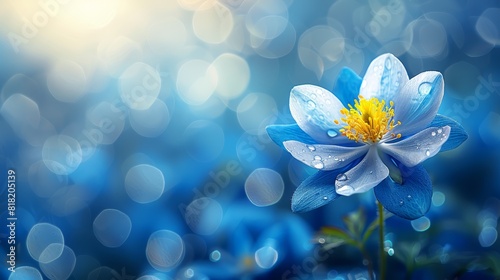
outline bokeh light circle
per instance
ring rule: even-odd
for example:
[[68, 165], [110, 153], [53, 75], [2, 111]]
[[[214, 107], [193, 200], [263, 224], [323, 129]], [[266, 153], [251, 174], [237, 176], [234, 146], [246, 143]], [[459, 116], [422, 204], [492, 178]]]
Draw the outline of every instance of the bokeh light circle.
[[64, 135], [56, 135], [48, 138], [44, 143], [42, 150], [42, 155], [43, 161], [49, 170], [56, 174], [65, 175], [72, 173], [78, 168], [82, 161], [82, 152], [80, 144], [74, 138]]
[[151, 106], [156, 100], [159, 94], [161, 87], [161, 81], [160, 74], [154, 68], [147, 64], [138, 61], [127, 68], [120, 77], [120, 95], [123, 102], [130, 108], [136, 110], [145, 110], [151, 107]]
[[87, 78], [82, 66], [73, 61], [64, 60], [57, 63], [50, 69], [47, 75], [47, 86], [53, 97], [58, 100], [64, 102], [74, 102], [79, 100], [85, 93], [87, 85]]
[[44, 263], [40, 263], [40, 268], [44, 275], [48, 278], [52, 280], [63, 280], [68, 279], [71, 275], [75, 267], [76, 261], [76, 257], [72, 249], [66, 246], [62, 246], [62, 252], [59, 257], [50, 262]]
[[418, 232], [423, 232], [429, 229], [431, 225], [431, 223], [430, 219], [424, 216], [417, 219], [411, 221], [411, 224], [414, 230]]
[[130, 219], [128, 215], [118, 210], [114, 209], [105, 209], [96, 217], [93, 223], [93, 231], [95, 236], [100, 243], [106, 247], [115, 248], [120, 246], [128, 239], [130, 232], [132, 228], [132, 224]]
[[[29, 253], [32, 258], [37, 261], [41, 263], [48, 263], [58, 258], [63, 252], [65, 243], [63, 234], [61, 230], [57, 227], [51, 224], [47, 223], [38, 223], [33, 226], [30, 230], [27, 236], [26, 241], [26, 246]], [[49, 248], [50, 254], [44, 251]]]
[[475, 28], [481, 38], [487, 42], [496, 46], [500, 45], [500, 20], [499, 22], [500, 14], [500, 8], [488, 8], [480, 15], [476, 22]]
[[170, 114], [168, 108], [164, 102], [158, 99], [146, 110], [131, 110], [130, 112], [129, 119], [131, 127], [140, 135], [146, 137], [156, 137], [160, 135], [164, 132], [168, 125], [170, 121]]
[[260, 207], [272, 205], [278, 202], [281, 198], [283, 194], [284, 190], [284, 183], [282, 178], [280, 174], [273, 170], [266, 168], [260, 168], [253, 171], [247, 178], [245, 182], [245, 192], [249, 200], [255, 205]]
[[186, 103], [190, 105], [199, 105], [204, 103], [214, 92], [218, 83], [217, 71], [206, 61], [197, 59], [193, 59], [186, 62], [180, 67], [177, 73], [176, 87], [180, 98]]
[[278, 253], [273, 247], [267, 246], [266, 246], [259, 248], [255, 253], [255, 260], [258, 266], [264, 269], [269, 269], [274, 266], [278, 259]]
[[144, 164], [140, 164], [129, 169], [125, 177], [125, 189], [129, 197], [136, 202], [141, 203], [150, 203], [160, 198], [163, 193], [165, 186], [165, 180], [162, 171], [152, 165]]
[[[186, 222], [190, 228], [193, 232], [202, 235], [211, 235], [218, 229], [223, 217], [223, 211], [221, 205], [215, 200], [207, 197], [204, 197], [193, 200], [187, 207], [184, 215]], [[212, 188], [219, 188], [218, 185], [213, 184]]]
[[404, 37], [409, 39], [405, 41], [406, 42], [409, 54], [417, 58], [428, 58], [437, 56], [445, 51], [448, 43], [446, 31], [442, 24], [434, 20], [420, 18], [409, 23], [404, 32]]
[[192, 25], [195, 35], [201, 40], [207, 43], [214, 44], [218, 44], [224, 42], [232, 31], [233, 27], [233, 19], [232, 12], [218, 1], [206, 8], [197, 9], [194, 13], [192, 20]]
[[14, 273], [10, 273], [8, 280], [43, 280], [43, 278], [41, 274], [36, 268], [28, 266], [21, 266], [16, 268]]
[[222, 97], [228, 99], [232, 99], [241, 95], [248, 86], [250, 78], [250, 69], [246, 60], [237, 55], [229, 53], [224, 53], [219, 56], [213, 61], [212, 66], [216, 71], [218, 76], [218, 83], [216, 89], [217, 94]]
[[146, 256], [148, 261], [152, 267], [159, 271], [166, 272], [178, 266], [182, 260], [184, 255], [184, 243], [180, 236], [175, 232], [168, 230], [159, 230], [150, 235], [146, 248]]

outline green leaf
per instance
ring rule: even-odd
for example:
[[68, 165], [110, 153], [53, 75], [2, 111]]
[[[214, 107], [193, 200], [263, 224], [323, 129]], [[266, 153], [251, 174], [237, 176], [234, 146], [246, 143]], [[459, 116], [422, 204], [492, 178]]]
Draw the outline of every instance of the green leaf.
[[356, 240], [351, 237], [347, 232], [342, 229], [334, 227], [323, 227], [320, 232], [320, 238], [324, 238], [325, 240], [324, 245], [326, 249], [329, 249], [337, 247], [344, 244], [348, 244], [350, 245], [357, 246], [358, 245]]
[[350, 234], [355, 238], [359, 240], [361, 239], [361, 235], [366, 225], [366, 216], [363, 209], [361, 207], [358, 211], [349, 213], [349, 214], [342, 218]]

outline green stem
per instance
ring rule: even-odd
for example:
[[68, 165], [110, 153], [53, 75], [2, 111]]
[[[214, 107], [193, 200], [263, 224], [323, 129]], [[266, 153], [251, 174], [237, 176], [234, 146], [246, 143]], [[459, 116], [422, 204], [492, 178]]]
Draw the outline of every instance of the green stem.
[[381, 203], [377, 201], [378, 207], [379, 230], [379, 268], [380, 278], [378, 279], [384, 280], [386, 277], [386, 255], [384, 243], [384, 211], [383, 207]]

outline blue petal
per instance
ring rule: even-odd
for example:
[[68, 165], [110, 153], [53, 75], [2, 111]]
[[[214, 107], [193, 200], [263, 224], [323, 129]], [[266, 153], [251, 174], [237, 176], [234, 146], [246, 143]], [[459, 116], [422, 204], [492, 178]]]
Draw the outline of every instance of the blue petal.
[[447, 141], [441, 146], [440, 152], [442, 152], [454, 149], [461, 145], [468, 137], [467, 133], [461, 125], [452, 119], [442, 115], [438, 114], [430, 124], [429, 127], [440, 127], [447, 126], [451, 127], [451, 131]]
[[374, 97], [385, 100], [388, 102], [395, 99], [394, 98], [401, 90], [409, 80], [405, 67], [393, 54], [383, 54], [374, 59], [369, 65], [360, 87], [360, 95], [367, 99]]
[[317, 142], [302, 130], [300, 128], [297, 124], [289, 124], [287, 125], [271, 125], [266, 127], [266, 130], [271, 139], [278, 145], [282, 148], [286, 150], [284, 146], [283, 142], [287, 141], [292, 140], [298, 141], [307, 144], [314, 144]]
[[296, 190], [293, 195], [291, 209], [295, 212], [306, 212], [325, 205], [339, 197], [339, 196], [336, 192], [334, 184], [337, 176], [349, 168], [343, 168], [343, 169], [332, 171], [319, 171], [305, 180]]
[[391, 131], [396, 134], [401, 133], [403, 137], [411, 135], [420, 131], [429, 126], [429, 125], [436, 115], [442, 100], [444, 92], [444, 83], [442, 74], [434, 71], [428, 71], [419, 74], [407, 82], [399, 94], [394, 98], [394, 120], [402, 122]]
[[429, 176], [426, 170], [420, 165], [418, 165], [411, 169], [411, 174], [403, 174], [403, 184], [401, 185], [394, 182], [388, 177], [377, 186], [374, 188], [374, 192], [379, 202], [389, 211], [400, 217], [411, 220], [421, 217], [427, 213], [430, 207], [432, 198], [432, 184]]
[[290, 111], [292, 116], [302, 130], [318, 142], [327, 144], [335, 142], [339, 136], [339, 130], [343, 127], [339, 122], [335, 123], [335, 120], [340, 120], [343, 116], [340, 112], [344, 107], [337, 97], [327, 90], [317, 86], [307, 84], [296, 86], [292, 89], [290, 95]]
[[349, 68], [343, 68], [339, 74], [333, 88], [333, 92], [346, 108], [348, 104], [352, 104], [354, 100], [358, 96], [362, 80], [354, 71]]

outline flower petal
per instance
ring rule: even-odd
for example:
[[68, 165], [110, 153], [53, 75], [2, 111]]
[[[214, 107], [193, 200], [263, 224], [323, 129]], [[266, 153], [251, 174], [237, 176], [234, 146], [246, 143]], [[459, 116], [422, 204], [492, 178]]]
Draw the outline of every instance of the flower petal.
[[265, 128], [270, 138], [278, 145], [282, 148], [285, 149], [283, 142], [293, 140], [299, 141], [303, 143], [310, 144], [316, 143], [316, 141], [303, 131], [299, 127], [297, 124], [290, 124], [286, 125], [270, 125]]
[[378, 155], [376, 146], [371, 146], [368, 152], [363, 159], [363, 160], [350, 170], [338, 176], [335, 181], [336, 190], [337, 194], [348, 196], [357, 193], [363, 193], [374, 187], [389, 175], [389, 171]]
[[329, 143], [339, 134], [338, 130], [341, 128], [341, 124], [335, 124], [333, 120], [340, 120], [341, 116], [340, 111], [344, 107], [337, 97], [327, 90], [317, 86], [311, 85], [301, 85], [295, 87], [291, 90], [290, 101], [290, 109], [293, 117], [301, 129], [317, 141], [321, 143]]
[[467, 133], [461, 125], [452, 119], [442, 115], [437, 114], [434, 119], [429, 126], [432, 127], [437, 127], [450, 126], [451, 130], [449, 134], [448, 140], [441, 146], [440, 152], [442, 152], [454, 149], [461, 145], [468, 137]]
[[325, 205], [339, 197], [335, 190], [334, 183], [336, 177], [346, 169], [334, 171], [319, 171], [302, 182], [293, 194], [291, 207], [293, 212], [306, 212]]
[[412, 167], [437, 154], [442, 146], [447, 140], [450, 134], [451, 126], [446, 126], [442, 127], [430, 127], [410, 137], [400, 141], [392, 143], [384, 143], [380, 144], [381, 150], [397, 160], [407, 167]]
[[353, 70], [343, 67], [341, 71], [337, 77], [337, 79], [333, 88], [333, 92], [346, 108], [348, 104], [352, 104], [354, 99], [356, 99], [359, 93], [360, 88], [362, 80]]
[[285, 141], [283, 144], [287, 150], [294, 157], [309, 166], [321, 170], [334, 170], [345, 166], [364, 155], [366, 152], [369, 146], [348, 147], [332, 145], [305, 144], [297, 141]]
[[388, 177], [377, 186], [374, 188], [374, 192], [379, 202], [390, 212], [403, 218], [413, 220], [425, 215], [429, 210], [432, 198], [432, 184], [427, 171], [421, 166], [419, 165], [413, 168], [413, 172], [409, 175], [403, 176], [404, 180], [402, 185], [395, 183]]
[[444, 82], [441, 73], [433, 71], [429, 71], [421, 73], [410, 80], [395, 98], [394, 103], [394, 121], [401, 121], [401, 125], [396, 126], [392, 132], [397, 134], [400, 133], [404, 136], [410, 135], [422, 130], [429, 125], [436, 115], [442, 100], [444, 92]]
[[383, 54], [374, 59], [370, 64], [361, 84], [360, 91], [360, 95], [367, 99], [374, 97], [388, 101], [394, 100], [395, 95], [401, 91], [402, 87], [406, 84], [409, 79], [404, 65], [392, 54]]

